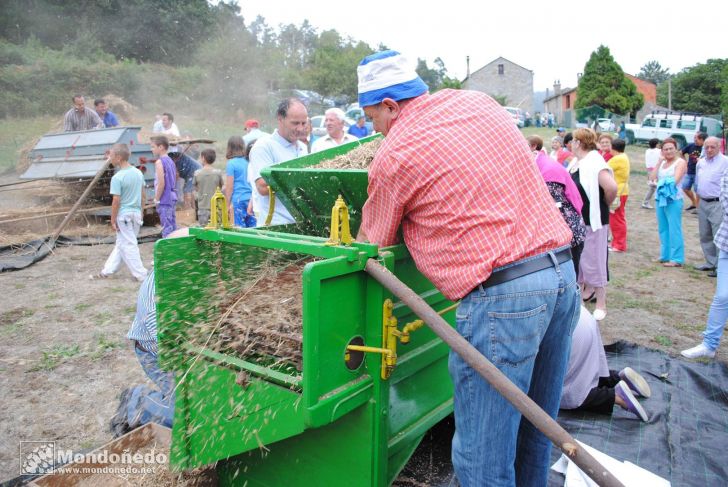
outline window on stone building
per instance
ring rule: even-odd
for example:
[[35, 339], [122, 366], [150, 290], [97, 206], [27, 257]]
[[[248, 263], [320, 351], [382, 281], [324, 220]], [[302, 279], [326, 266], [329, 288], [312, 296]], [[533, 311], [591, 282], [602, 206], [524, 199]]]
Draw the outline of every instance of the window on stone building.
[[504, 75], [504, 64], [498, 64], [498, 74], [500, 75]]

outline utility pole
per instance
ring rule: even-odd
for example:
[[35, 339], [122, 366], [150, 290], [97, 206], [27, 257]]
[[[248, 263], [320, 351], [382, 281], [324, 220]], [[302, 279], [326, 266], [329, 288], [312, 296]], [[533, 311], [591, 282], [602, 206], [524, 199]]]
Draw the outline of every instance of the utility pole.
[[668, 78], [668, 110], [672, 111], [672, 93], [671, 82], [671, 78]]

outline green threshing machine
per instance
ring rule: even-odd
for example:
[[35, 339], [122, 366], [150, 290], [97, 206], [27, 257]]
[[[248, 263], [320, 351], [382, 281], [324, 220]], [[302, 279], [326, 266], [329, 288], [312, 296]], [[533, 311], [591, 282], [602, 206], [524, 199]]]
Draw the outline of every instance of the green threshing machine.
[[[307, 167], [357, 148], [358, 141], [271, 167], [262, 173], [299, 224], [255, 229], [191, 228], [189, 237], [158, 241], [155, 250], [160, 348], [163, 366], [177, 374], [176, 404], [170, 461], [174, 468], [185, 469], [215, 463], [221, 484], [254, 486], [317, 485], [383, 486], [391, 484], [430, 428], [453, 411], [452, 385], [447, 369], [449, 348], [407, 308], [363, 270], [368, 259], [377, 259], [452, 323], [455, 309], [416, 268], [404, 244], [385, 248], [365, 243], [346, 243], [348, 213], [352, 230], [357, 230], [367, 193], [367, 170], [316, 169]], [[229, 295], [239, 275], [261, 265], [270, 252], [308, 258], [302, 272], [302, 363], [299, 368], [275, 358], [251, 357], [211, 346], [224, 310], [219, 296]], [[192, 333], [199, 324], [208, 324], [205, 333]], [[334, 207], [339, 195], [346, 203]]]

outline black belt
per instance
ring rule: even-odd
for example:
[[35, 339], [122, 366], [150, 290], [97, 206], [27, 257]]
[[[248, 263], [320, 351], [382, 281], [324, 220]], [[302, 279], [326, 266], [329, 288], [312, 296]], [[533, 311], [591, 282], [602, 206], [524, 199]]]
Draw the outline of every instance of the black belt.
[[[500, 284], [553, 266], [553, 261], [548, 253], [535, 258], [521, 261], [511, 266], [494, 271], [487, 280], [480, 284], [485, 288]], [[554, 253], [558, 263], [561, 264], [572, 259], [571, 248], [567, 248]]]
[[700, 199], [706, 202], [715, 202], [720, 201], [720, 198], [716, 197], [717, 198], [703, 198], [701, 197]]

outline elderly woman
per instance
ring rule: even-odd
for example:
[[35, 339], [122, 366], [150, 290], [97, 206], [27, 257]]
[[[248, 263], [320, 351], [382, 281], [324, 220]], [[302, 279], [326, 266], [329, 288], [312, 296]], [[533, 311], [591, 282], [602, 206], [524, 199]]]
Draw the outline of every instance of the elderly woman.
[[607, 241], [609, 229], [609, 206], [617, 194], [617, 184], [614, 179], [612, 170], [597, 151], [597, 135], [592, 129], [580, 128], [573, 132], [572, 151], [577, 159], [569, 165], [573, 180], [577, 183], [583, 201], [582, 216], [586, 225], [586, 234], [583, 251], [581, 256], [578, 280], [582, 287], [582, 294], [587, 302], [596, 297], [596, 306], [593, 317], [599, 321], [606, 317], [606, 287], [608, 278], [607, 269]]
[[675, 139], [666, 137], [662, 145], [662, 158], [649, 178], [657, 182], [656, 197], [656, 209], [661, 249], [659, 261], [666, 267], [681, 267], [684, 262], [684, 250], [682, 230], [683, 193], [679, 185], [687, 170], [687, 162], [680, 157]]
[[599, 153], [607, 163], [613, 157], [612, 150], [612, 143], [613, 139], [612, 136], [606, 133], [601, 133], [598, 137]]

